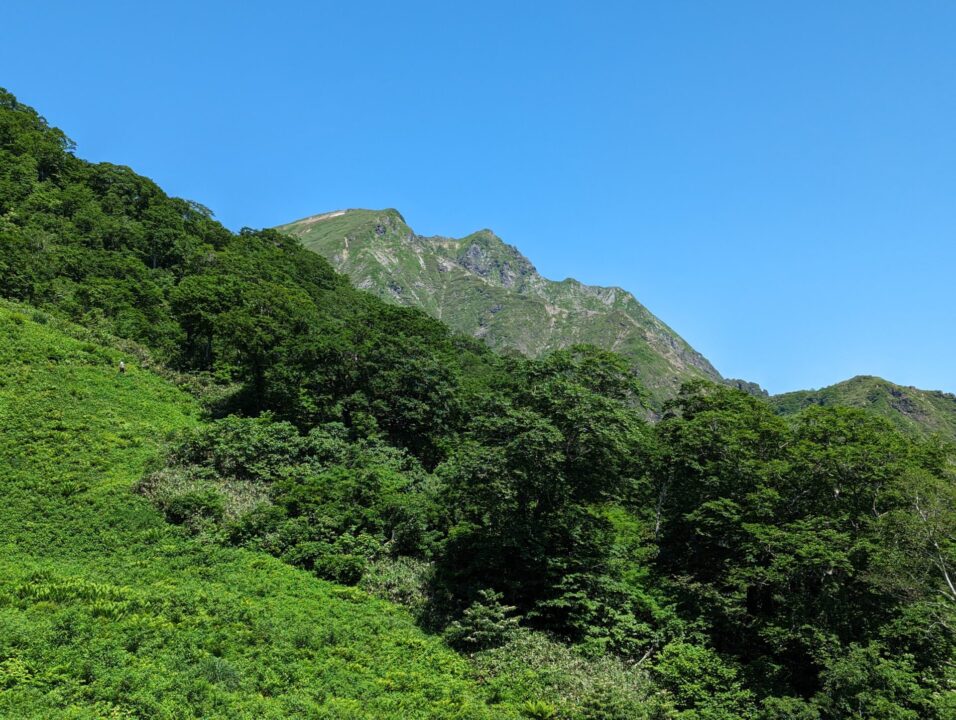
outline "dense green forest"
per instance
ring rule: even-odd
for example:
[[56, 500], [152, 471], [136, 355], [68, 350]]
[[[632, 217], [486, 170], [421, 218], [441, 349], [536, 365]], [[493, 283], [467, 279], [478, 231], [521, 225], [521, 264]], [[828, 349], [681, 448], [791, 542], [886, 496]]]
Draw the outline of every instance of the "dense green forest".
[[583, 345], [532, 360], [496, 354], [416, 310], [392, 306], [353, 288], [321, 258], [275, 230], [228, 232], [202, 206], [171, 197], [127, 168], [78, 160], [67, 137], [9, 94], [0, 92], [0, 290], [5, 298], [0, 393], [4, 581], [0, 585], [0, 711], [14, 717], [161, 717], [513, 717], [623, 720], [629, 718], [796, 720], [956, 718], [956, 475], [952, 447], [902, 434], [886, 421], [859, 409], [815, 406], [783, 419], [765, 400], [704, 381], [687, 382], [656, 424], [649, 424], [636, 369], [620, 356]]

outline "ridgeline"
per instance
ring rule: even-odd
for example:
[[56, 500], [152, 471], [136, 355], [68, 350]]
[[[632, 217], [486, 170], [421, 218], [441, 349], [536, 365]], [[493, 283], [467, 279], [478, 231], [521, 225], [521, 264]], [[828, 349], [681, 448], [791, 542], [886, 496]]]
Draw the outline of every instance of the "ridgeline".
[[489, 230], [481, 230], [463, 238], [427, 237], [416, 234], [397, 211], [348, 210], [320, 214], [280, 226], [276, 229], [293, 236], [351, 278], [354, 284], [389, 302], [419, 308], [459, 332], [482, 339], [492, 348], [515, 350], [531, 358], [578, 344], [590, 344], [618, 353], [630, 360], [655, 405], [674, 396], [681, 382], [698, 377], [719, 381], [721, 376], [707, 360], [622, 288], [588, 286], [571, 278], [558, 282], [542, 277], [528, 259]]

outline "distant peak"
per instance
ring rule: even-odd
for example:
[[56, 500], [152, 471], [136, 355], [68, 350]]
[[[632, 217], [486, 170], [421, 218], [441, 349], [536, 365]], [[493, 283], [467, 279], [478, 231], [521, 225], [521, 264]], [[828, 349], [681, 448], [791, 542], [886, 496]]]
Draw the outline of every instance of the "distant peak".
[[370, 219], [383, 217], [390, 218], [395, 218], [404, 224], [405, 220], [401, 213], [396, 209], [392, 208], [388, 208], [380, 210], [374, 210], [359, 208], [348, 208], [329, 211], [309, 216], [278, 226], [279, 229], [288, 228], [295, 226], [301, 228], [337, 218], [341, 218], [344, 216], [364, 216]]
[[507, 245], [495, 232], [488, 228], [484, 228], [476, 231], [468, 235], [461, 239], [461, 242], [466, 243], [472, 242], [485, 243], [496, 245]]
[[405, 223], [406, 222], [403, 216], [397, 209], [391, 208], [387, 208], [379, 212], [382, 214], [397, 217], [401, 222]]
[[341, 216], [352, 211], [343, 209], [344, 210], [339, 210], [331, 211], [309, 216], [278, 226], [280, 228], [289, 227], [295, 225], [309, 225], [329, 219]]

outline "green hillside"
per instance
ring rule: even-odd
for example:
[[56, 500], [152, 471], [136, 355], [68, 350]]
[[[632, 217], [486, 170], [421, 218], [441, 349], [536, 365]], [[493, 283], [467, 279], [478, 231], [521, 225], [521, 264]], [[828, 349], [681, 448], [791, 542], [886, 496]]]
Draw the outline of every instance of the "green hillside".
[[[719, 385], [664, 326], [617, 316], [620, 330], [638, 324], [647, 363], [584, 343], [531, 359], [517, 352], [499, 354], [423, 312], [361, 291], [295, 238], [273, 230], [229, 232], [201, 205], [172, 197], [128, 168], [78, 159], [67, 136], [0, 89], [0, 360], [0, 718], [25, 718], [527, 718], [545, 720], [952, 720], [956, 715], [956, 486], [951, 448], [900, 433], [887, 420], [856, 408], [812, 406], [783, 419], [749, 382]], [[486, 312], [537, 323], [542, 305], [559, 330], [565, 313], [602, 329], [628, 299], [617, 291], [544, 281], [516, 251], [485, 232], [460, 241], [415, 238], [396, 212], [326, 216], [310, 223], [355, 223], [345, 251], [383, 266], [433, 268], [464, 309], [481, 314], [474, 287], [503, 301]], [[654, 424], [647, 421], [637, 364], [656, 398], [675, 395]], [[404, 242], [448, 246], [443, 252], [405, 252]], [[695, 379], [673, 390], [680, 373]]]
[[923, 436], [937, 434], [956, 443], [956, 395], [939, 391], [929, 391], [898, 385], [874, 376], [858, 376], [849, 380], [818, 390], [798, 391], [773, 396], [770, 400], [780, 414], [789, 415], [811, 405], [856, 407], [869, 410], [884, 417], [900, 430]]
[[352, 588], [333, 585], [261, 553], [224, 548], [188, 538], [130, 490], [166, 433], [197, 424], [197, 403], [161, 378], [132, 364], [125, 376], [116, 372], [119, 359], [131, 357], [85, 339], [82, 329], [51, 325], [48, 316], [19, 305], [0, 305], [0, 602], [0, 717], [9, 718], [355, 718], [511, 717], [507, 706], [486, 706], [463, 659], [417, 629], [405, 613]]
[[526, 257], [486, 229], [459, 239], [417, 236], [397, 211], [348, 210], [313, 216], [276, 228], [301, 240], [304, 246], [327, 258], [335, 268], [348, 274], [356, 285], [394, 303], [420, 308], [460, 332], [480, 338], [494, 348], [510, 348], [532, 357], [583, 342], [620, 353], [631, 360], [655, 401], [672, 396], [682, 381], [696, 377], [721, 379], [710, 363], [623, 289], [589, 286], [572, 279], [556, 282], [542, 277]]

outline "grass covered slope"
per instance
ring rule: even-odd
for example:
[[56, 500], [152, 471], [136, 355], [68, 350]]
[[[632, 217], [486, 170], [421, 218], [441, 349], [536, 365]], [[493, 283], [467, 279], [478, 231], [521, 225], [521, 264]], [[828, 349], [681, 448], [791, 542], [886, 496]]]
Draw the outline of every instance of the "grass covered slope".
[[874, 376], [858, 376], [851, 379], [819, 390], [799, 391], [773, 396], [770, 400], [780, 414], [787, 415], [793, 414], [811, 405], [856, 407], [869, 410], [886, 418], [900, 430], [919, 436], [938, 434], [949, 441], [956, 442], [956, 396], [939, 391], [929, 391], [898, 385]]
[[193, 400], [159, 377], [132, 365], [124, 377], [116, 372], [121, 353], [84, 339], [85, 330], [57, 325], [32, 309], [4, 302], [0, 307], [0, 718], [376, 718], [460, 718], [511, 717], [508, 707], [486, 706], [468, 677], [466, 663], [436, 640], [421, 634], [404, 612], [353, 589], [332, 585], [265, 555], [189, 540], [130, 490], [166, 433], [198, 423], [198, 409]]
[[710, 363], [623, 289], [588, 286], [571, 278], [558, 282], [543, 278], [525, 256], [486, 229], [463, 238], [425, 237], [415, 234], [397, 211], [346, 210], [310, 217], [276, 228], [299, 239], [305, 247], [325, 257], [338, 270], [349, 275], [356, 285], [394, 303], [420, 308], [460, 332], [484, 339], [492, 348], [510, 348], [532, 357], [583, 342], [626, 355], [634, 364], [653, 398], [659, 401], [674, 394], [681, 381], [699, 376], [719, 381], [721, 377]]

